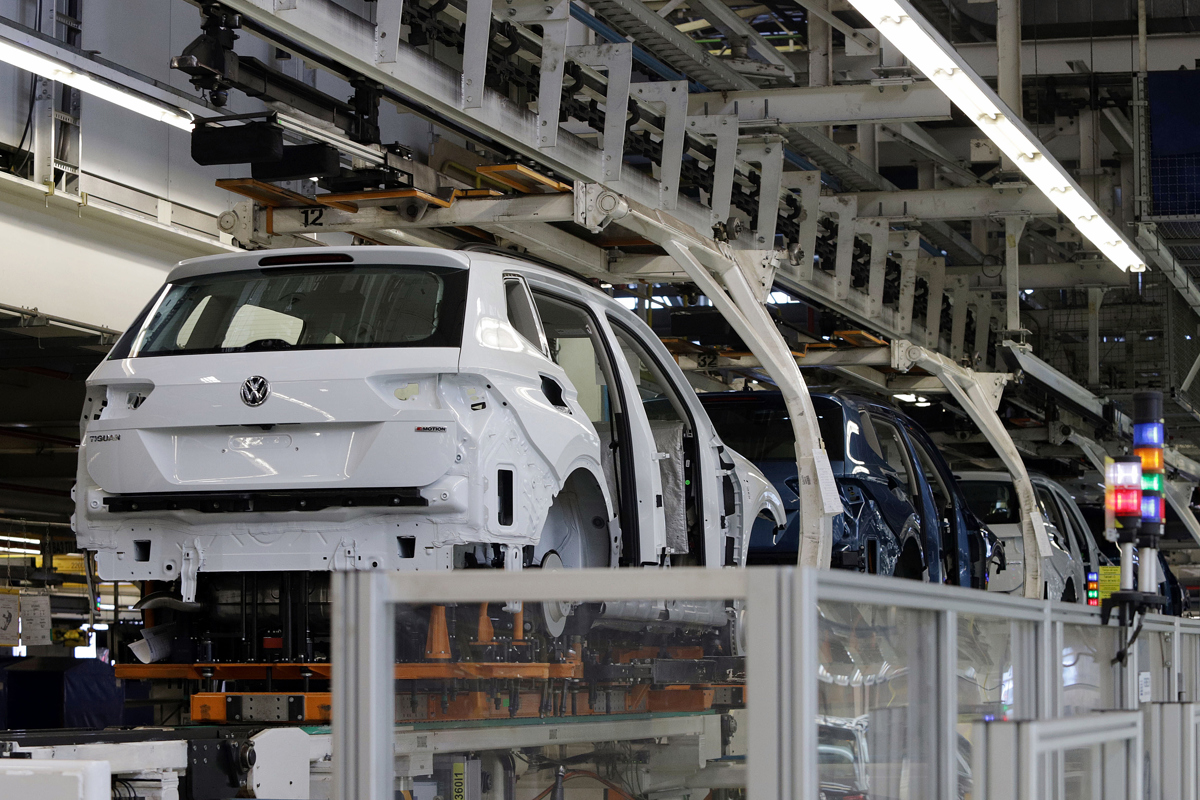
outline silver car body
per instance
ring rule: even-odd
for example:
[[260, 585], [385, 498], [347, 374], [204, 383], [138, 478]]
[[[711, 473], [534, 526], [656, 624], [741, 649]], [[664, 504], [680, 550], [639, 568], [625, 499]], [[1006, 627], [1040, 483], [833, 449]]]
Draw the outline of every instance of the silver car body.
[[[1048, 568], [1045, 572], [1046, 593], [1051, 599], [1074, 598], [1076, 602], [1086, 603], [1086, 573], [1098, 563], [1098, 551], [1080, 511], [1068, 492], [1060, 485], [1044, 475], [1031, 473], [1030, 478], [1045, 521], [1051, 546]], [[991, 574], [988, 590], [1021, 595], [1024, 590], [1024, 544], [1019, 523], [990, 522], [985, 519], [989, 528], [1005, 542], [1006, 570]], [[955, 472], [958, 481], [1012, 483], [1011, 476], [1007, 472]]]
[[[683, 486], [681, 454], [659, 447], [666, 433], [689, 438], [698, 464], [688, 466], [694, 486], [688, 523], [702, 541], [685, 556], [711, 567], [743, 564], [752, 523], [761, 511], [783, 524], [783, 506], [773, 487], [753, 465], [724, 448], [676, 362], [644, 323], [606, 294], [556, 270], [493, 254], [400, 247], [327, 248], [359, 266], [426, 266], [469, 271], [460, 347], [346, 347], [109, 358], [90, 375], [82, 428], [74, 523], [80, 547], [97, 551], [100, 576], [106, 580], [183, 580], [184, 600], [189, 600], [200, 571], [372, 569], [423, 570], [458, 568], [470, 552], [484, 560], [500, 546], [506, 568], [520, 568], [523, 548], [533, 546], [535, 565], [552, 549], [568, 567], [617, 565], [623, 549], [635, 545], [639, 564], [665, 564], [684, 556], [668, 482]], [[402, 487], [411, 494], [400, 507], [337, 504], [316, 510], [206, 512], [191, 508], [132, 510], [136, 498], [189, 493], [293, 493], [367, 489]], [[607, 402], [628, 428], [617, 436], [626, 467], [619, 491], [610, 434], [594, 422], [573, 379], [600, 383], [600, 366], [567, 364], [567, 351], [587, 346], [607, 354]], [[266, 255], [312, 257], [322, 250], [265, 251], [184, 261], [169, 276], [158, 303], [174, 283], [227, 272], [272, 270], [258, 263]], [[552, 353], [538, 310], [554, 307], [586, 319], [571, 347]], [[666, 386], [681, 420], [674, 425], [648, 419], [638, 391], [643, 380]], [[637, 537], [623, 541], [618, 491], [627, 494], [625, 518]], [[512, 482], [509, 514], [499, 513], [502, 477]], [[124, 496], [123, 512], [109, 507]]]

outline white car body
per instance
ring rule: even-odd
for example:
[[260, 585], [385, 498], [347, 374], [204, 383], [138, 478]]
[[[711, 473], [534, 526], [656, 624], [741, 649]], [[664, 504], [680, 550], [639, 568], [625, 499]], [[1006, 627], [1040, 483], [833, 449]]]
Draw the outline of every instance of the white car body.
[[[1061, 485], [1044, 475], [1031, 473], [1030, 478], [1044, 518], [1051, 547], [1048, 569], [1044, 569], [1047, 595], [1052, 599], [1072, 599], [1076, 602], [1086, 603], [1086, 573], [1099, 564], [1099, 552], [1076, 503]], [[991, 530], [1004, 541], [1007, 564], [1006, 569], [991, 576], [988, 590], [1020, 595], [1024, 592], [1024, 543], [1019, 523], [991, 522], [975, 509]], [[992, 482], [1012, 486], [1012, 477], [1006, 472], [955, 472], [959, 482]], [[1017, 498], [1013, 489], [1013, 502]], [[1013, 511], [1021, 513], [1014, 505]]]
[[[725, 450], [672, 356], [642, 321], [605, 294], [556, 270], [488, 253], [393, 247], [276, 250], [188, 260], [172, 271], [155, 302], [113, 352], [88, 379], [73, 518], [80, 548], [96, 551], [103, 580], [172, 580], [182, 577], [184, 601], [192, 600], [197, 572], [356, 569], [452, 569], [473, 557], [517, 570], [554, 550], [566, 567], [662, 564], [685, 559], [712, 567], [744, 564], [751, 525], [761, 511], [783, 524], [784, 510], [774, 488], [754, 466]], [[144, 354], [158, 319], [180, 330], [171, 347], [198, 332], [220, 300], [197, 302], [187, 322], [169, 319], [195, 282], [257, 279], [286, 281], [287, 274], [258, 262], [323, 259], [330, 255], [353, 263], [328, 268], [363, 271], [440, 269], [438, 303], [449, 302], [450, 284], [465, 279], [460, 346], [343, 346], [352, 335], [371, 343], [375, 328], [324, 335], [339, 344], [277, 350], [284, 338], [260, 338], [267, 348], [229, 352], [227, 332], [218, 352]], [[669, 385], [683, 422], [664, 423], [648, 419], [638, 391], [643, 379]], [[590, 322], [554, 340], [556, 355], [589, 385], [586, 398], [551, 353], [538, 309]], [[285, 312], [306, 305], [299, 289], [260, 314], [271, 325], [293, 330]], [[682, 452], [663, 454], [655, 440], [675, 434], [695, 454], [696, 464], [677, 463]], [[588, 348], [607, 353], [607, 374], [567, 358]], [[689, 501], [664, 494], [663, 479], [684, 486], [684, 469], [694, 484]], [[694, 546], [684, 555], [678, 530], [679, 502], [690, 502], [684, 513]], [[611, 459], [606, 425], [592, 423], [600, 406], [619, 429]], [[428, 301], [423, 293], [405, 310], [384, 313], [418, 316]], [[343, 296], [310, 292], [309, 304]], [[439, 307], [434, 317], [441, 326], [454, 310]], [[631, 368], [631, 353], [653, 365]], [[288, 267], [304, 281], [305, 265]]]

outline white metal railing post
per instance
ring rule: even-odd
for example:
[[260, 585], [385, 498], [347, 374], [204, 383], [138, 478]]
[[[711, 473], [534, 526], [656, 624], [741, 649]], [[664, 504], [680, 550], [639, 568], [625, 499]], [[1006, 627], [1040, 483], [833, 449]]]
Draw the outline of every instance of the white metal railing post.
[[331, 577], [333, 600], [331, 671], [333, 717], [332, 724], [333, 800], [392, 800], [394, 779], [393, 732], [395, 719], [393, 674], [394, 646], [393, 616], [388, 598], [388, 577], [383, 571], [334, 571]]
[[1174, 621], [1172, 636], [1172, 647], [1169, 684], [1170, 690], [1169, 699], [1175, 702], [1183, 702], [1189, 698], [1184, 698], [1184, 678], [1182, 658], [1182, 627], [1181, 622], [1177, 617]]
[[784, 800], [790, 796], [790, 773], [796, 760], [804, 755], [792, 745], [791, 736], [804, 722], [793, 717], [791, 698], [792, 687], [797, 683], [796, 673], [812, 658], [812, 652], [793, 665], [794, 651], [790, 644], [794, 628], [794, 607], [790, 600], [792, 570], [760, 570], [758, 579], [749, 581], [746, 600], [747, 618], [746, 634], [747, 652], [746, 709], [750, 725], [747, 737], [747, 788], [750, 796], [762, 800]]
[[1065, 624], [1060, 621], [1049, 623], [1053, 626], [1052, 643], [1052, 650], [1047, 661], [1053, 671], [1053, 699], [1051, 704], [1052, 716], [1057, 717], [1063, 716], [1065, 709], [1065, 688], [1063, 672], [1063, 655], [1065, 644]]
[[792, 692], [794, 711], [791, 721], [795, 748], [795, 773], [791, 796], [799, 800], [815, 800], [820, 797], [818, 775], [818, 733], [817, 720], [819, 705], [819, 582], [821, 573], [809, 566], [795, 570], [789, 569], [786, 574], [791, 576], [793, 647], [792, 662], [794, 666], [795, 683]]
[[[1038, 661], [1039, 662], [1038, 697], [1038, 718], [1051, 718], [1057, 716], [1057, 682], [1061, 680], [1061, 650], [1055, 652], [1054, 624], [1051, 618], [1052, 604], [1047, 601], [1044, 605], [1044, 617], [1037, 625]], [[1054, 677], [1058, 674], [1058, 680]]]
[[957, 667], [958, 643], [958, 615], [956, 611], [948, 609], [938, 613], [937, 661], [938, 673], [937, 759], [938, 769], [938, 796], [943, 800], [955, 800], [959, 797], [957, 767], [958, 672]]
[[1041, 671], [1038, 666], [1042, 648], [1038, 646], [1038, 623], [1028, 620], [1011, 620], [1009, 626], [1012, 651], [1013, 717], [1017, 719], [1031, 719], [1038, 716], [1039, 702], [1038, 682]]
[[1185, 707], [1185, 712], [1183, 721], [1182, 756], [1181, 760], [1183, 792], [1184, 800], [1195, 800], [1200, 794], [1200, 769], [1198, 769], [1198, 760], [1200, 760], [1200, 738], [1197, 728], [1200, 723], [1200, 703], [1187, 703]]

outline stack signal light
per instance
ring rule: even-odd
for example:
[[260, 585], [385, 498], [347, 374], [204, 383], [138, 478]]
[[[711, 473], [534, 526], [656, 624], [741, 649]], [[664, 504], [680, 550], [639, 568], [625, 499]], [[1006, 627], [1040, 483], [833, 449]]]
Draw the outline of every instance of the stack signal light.
[[1145, 521], [1154, 522], [1160, 521], [1162, 516], [1162, 499], [1159, 495], [1143, 494], [1141, 504], [1141, 516]]
[[1142, 516], [1142, 494], [1140, 488], [1114, 487], [1112, 494], [1113, 510], [1117, 517]]
[[1099, 574], [1096, 572], [1089, 572], [1087, 575], [1087, 587], [1086, 591], [1087, 603], [1090, 606], [1097, 606], [1100, 604], [1099, 597]]
[[1106, 466], [1106, 506], [1115, 518], [1140, 518], [1142, 513], [1142, 464], [1132, 458], [1126, 461], [1113, 461]]
[[1165, 443], [1165, 437], [1164, 424], [1160, 422], [1146, 422], [1133, 425], [1133, 440], [1135, 448], [1152, 447], [1161, 449]]
[[1162, 447], [1140, 447], [1134, 449], [1134, 454], [1142, 459], [1142, 473], [1162, 473], [1164, 469], [1163, 452]]
[[1107, 483], [1114, 487], [1129, 487], [1140, 486], [1142, 475], [1142, 467], [1140, 463], [1132, 461], [1115, 461], [1107, 465]]
[[1164, 460], [1165, 426], [1161, 418], [1161, 394], [1146, 392], [1135, 396], [1135, 420], [1133, 428], [1134, 454], [1141, 460], [1142, 474], [1141, 486], [1143, 493], [1141, 505], [1141, 515], [1143, 523], [1158, 525], [1165, 521], [1165, 505], [1163, 496], [1164, 482]]

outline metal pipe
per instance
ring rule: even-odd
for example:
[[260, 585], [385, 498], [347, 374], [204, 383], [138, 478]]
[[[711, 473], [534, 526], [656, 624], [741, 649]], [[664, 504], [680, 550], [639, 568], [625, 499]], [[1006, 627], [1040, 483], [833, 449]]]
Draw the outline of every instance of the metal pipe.
[[1146, 0], [1138, 0], [1137, 7], [1138, 41], [1139, 73], [1143, 77], [1147, 74], [1148, 70], [1147, 29], [1147, 17]]
[[553, 800], [564, 800], [565, 795], [564, 790], [564, 786], [565, 768], [560, 765], [557, 769], [555, 773], [554, 783], [552, 795]]
[[86, 550], [83, 552], [87, 588], [88, 606], [88, 623], [90, 627], [95, 624], [95, 613], [97, 601], [91, 551]]
[[110, 629], [110, 657], [113, 664], [119, 663], [119, 620], [120, 610], [119, 581], [113, 581], [113, 619]]
[[259, 646], [260, 642], [258, 622], [258, 574], [252, 575], [252, 594], [250, 624], [251, 660], [256, 663], [259, 658]]
[[[1021, 0], [997, 0], [997, 20], [996, 31], [997, 53], [997, 92], [999, 97], [1017, 118], [1023, 117], [1021, 49]], [[1001, 163], [1003, 171], [1016, 171], [1016, 165], [1006, 156], [1002, 156]]]
[[1157, 561], [1158, 557], [1156, 548], [1143, 547], [1140, 551], [1139, 568], [1139, 591], [1144, 593], [1153, 594], [1158, 594]]
[[311, 576], [309, 572], [302, 572], [301, 577], [301, 607], [302, 637], [300, 643], [301, 651], [300, 656], [303, 661], [308, 661], [312, 659], [311, 632], [311, 611], [310, 604]]
[[284, 659], [294, 661], [294, 648], [295, 640], [293, 628], [293, 609], [292, 572], [282, 572], [281, 577], [281, 583], [279, 593], [280, 622], [283, 638], [283, 647], [282, 654]]
[[516, 800], [516, 777], [515, 762], [514, 757], [508, 754], [500, 755], [500, 761], [502, 766], [503, 782], [501, 800]]
[[1134, 575], [1133, 558], [1134, 542], [1124, 542], [1120, 544], [1120, 586], [1122, 591], [1132, 591], [1134, 588]]
[[247, 576], [243, 573], [241, 577], [240, 616], [242, 646], [241, 651], [241, 657], [245, 658], [248, 654], [247, 627]]

